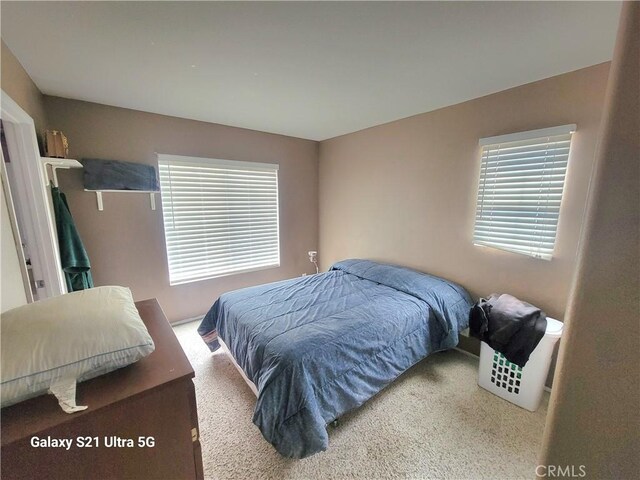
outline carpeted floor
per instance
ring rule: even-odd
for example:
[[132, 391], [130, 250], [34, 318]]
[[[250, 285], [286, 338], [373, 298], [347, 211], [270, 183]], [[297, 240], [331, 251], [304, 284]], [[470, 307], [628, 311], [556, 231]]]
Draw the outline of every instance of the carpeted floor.
[[430, 479], [502, 479], [533, 478], [544, 425], [548, 394], [538, 412], [532, 414], [477, 387], [477, 359], [455, 351], [435, 354], [415, 366], [365, 405], [341, 418], [338, 427], [329, 427], [330, 445], [327, 451], [302, 460], [285, 459], [274, 450], [251, 421], [255, 397], [223, 353], [211, 354], [196, 333], [197, 323], [188, 323], [174, 328], [196, 372], [195, 382], [205, 475], [207, 479], [330, 479], [334, 478], [373, 479], [393, 478]]

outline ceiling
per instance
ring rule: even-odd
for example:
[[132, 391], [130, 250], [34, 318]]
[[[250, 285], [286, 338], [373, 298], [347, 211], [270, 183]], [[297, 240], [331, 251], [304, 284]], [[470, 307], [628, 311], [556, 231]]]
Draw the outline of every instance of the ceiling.
[[317, 140], [322, 140], [453, 104], [612, 59], [620, 2], [278, 2], [5, 2], [1, 4], [2, 37], [43, 93], [105, 104]]

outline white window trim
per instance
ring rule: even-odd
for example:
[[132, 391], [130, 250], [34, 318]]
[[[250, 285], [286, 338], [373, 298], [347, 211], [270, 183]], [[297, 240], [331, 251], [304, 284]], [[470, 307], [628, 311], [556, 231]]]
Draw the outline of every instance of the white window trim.
[[[567, 158], [567, 166], [564, 173], [558, 215], [554, 226], [553, 249], [549, 254], [537, 252], [532, 245], [529, 250], [509, 248], [506, 241], [501, 245], [498, 239], [494, 241], [485, 240], [481, 241], [476, 240], [478, 224], [478, 213], [481, 209], [484, 199], [480, 199], [480, 192], [486, 193], [486, 186], [487, 178], [482, 176], [482, 171], [484, 163], [484, 147], [545, 138], [573, 134], [577, 128], [574, 123], [560, 126], [483, 138], [478, 141], [481, 148], [480, 159], [480, 172], [478, 178], [478, 187], [476, 199], [476, 210], [474, 218], [473, 237], [473, 242], [475, 246], [492, 248], [508, 252], [550, 261], [557, 245], [558, 231], [566, 181], [566, 176], [570, 154], [570, 149]], [[508, 223], [495, 228], [512, 231], [519, 227], [510, 227]], [[568, 147], [571, 148], [571, 139]]]
[[507, 143], [527, 140], [545, 137], [562, 135], [576, 132], [577, 124], [567, 124], [567, 125], [514, 133], [503, 135], [483, 138], [479, 140], [479, 145], [482, 147], [488, 145], [503, 143]]
[[167, 154], [163, 154], [157, 153], [158, 161], [164, 161], [179, 162], [183, 164], [199, 167], [204, 165], [211, 166], [230, 167], [228, 168], [239, 167], [249, 170], [262, 171], [268, 171], [279, 170], [279, 164], [228, 160], [212, 158], [186, 156]]
[[[157, 153], [159, 168], [161, 163], [165, 163], [178, 164], [187, 166], [200, 167], [206, 166], [210, 167], [235, 168], [251, 171], [260, 172], [275, 172], [276, 176], [276, 212], [275, 219], [276, 225], [277, 261], [272, 263], [251, 267], [225, 271], [219, 273], [180, 280], [171, 280], [171, 273], [169, 268], [170, 286], [203, 281], [228, 276], [258, 271], [280, 267], [281, 256], [280, 251], [279, 205], [278, 164], [228, 160]], [[166, 235], [166, 226], [165, 227], [165, 247], [167, 254], [168, 268], [170, 263], [170, 257], [169, 246]], [[163, 209], [163, 225], [167, 225]], [[162, 190], [160, 194], [165, 195]]]

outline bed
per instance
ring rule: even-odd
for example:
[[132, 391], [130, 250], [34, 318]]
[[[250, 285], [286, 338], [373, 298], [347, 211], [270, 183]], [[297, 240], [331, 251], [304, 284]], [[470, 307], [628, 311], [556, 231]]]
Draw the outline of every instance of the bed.
[[219, 348], [222, 340], [238, 365], [258, 391], [253, 420], [265, 437], [283, 457], [302, 458], [324, 450], [328, 447], [327, 424], [367, 401], [410, 367], [431, 353], [451, 348], [458, 344], [458, 332], [468, 327], [468, 315], [473, 301], [462, 287], [444, 279], [404, 268], [366, 260], [352, 259], [335, 263], [328, 272], [224, 293], [214, 304], [197, 330], [213, 352]]

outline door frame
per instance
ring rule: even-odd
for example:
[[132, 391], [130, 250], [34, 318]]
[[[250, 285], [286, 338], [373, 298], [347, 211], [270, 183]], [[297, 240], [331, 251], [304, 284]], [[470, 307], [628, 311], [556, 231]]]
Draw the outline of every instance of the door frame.
[[38, 288], [38, 298], [42, 299], [66, 293], [66, 285], [60, 263], [56, 229], [51, 210], [45, 170], [42, 163], [33, 119], [2, 89], [1, 93], [0, 116], [3, 121], [7, 145], [11, 159], [13, 182], [11, 192], [13, 198], [20, 207], [21, 225], [24, 230], [24, 234], [29, 243], [29, 250], [35, 280], [44, 280], [43, 288]]
[[4, 199], [8, 213], [10, 226], [14, 245], [18, 259], [26, 302], [30, 303], [34, 301], [31, 285], [28, 273], [24, 250], [21, 244], [21, 240], [11, 192], [7, 174], [3, 152], [0, 149], [0, 174]]

